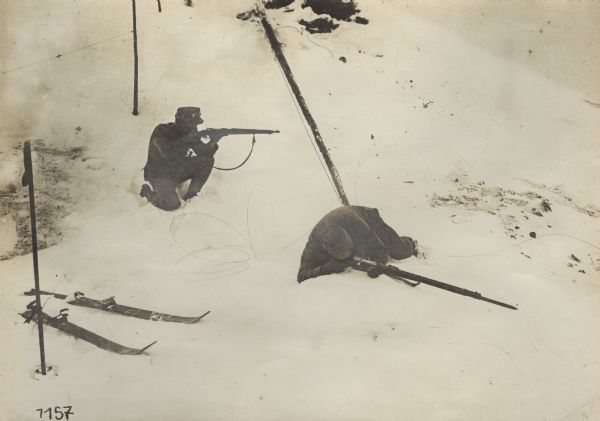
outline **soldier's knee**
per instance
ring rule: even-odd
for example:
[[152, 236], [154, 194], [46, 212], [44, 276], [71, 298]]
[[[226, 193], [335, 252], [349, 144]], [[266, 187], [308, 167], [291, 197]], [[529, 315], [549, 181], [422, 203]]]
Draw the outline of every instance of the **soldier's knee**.
[[172, 211], [178, 209], [180, 206], [180, 201], [176, 194], [165, 197], [154, 197], [151, 203], [158, 208], [167, 211]]
[[177, 198], [172, 198], [168, 200], [165, 200], [161, 207], [164, 210], [168, 211], [172, 211], [178, 209], [181, 205], [180, 200]]

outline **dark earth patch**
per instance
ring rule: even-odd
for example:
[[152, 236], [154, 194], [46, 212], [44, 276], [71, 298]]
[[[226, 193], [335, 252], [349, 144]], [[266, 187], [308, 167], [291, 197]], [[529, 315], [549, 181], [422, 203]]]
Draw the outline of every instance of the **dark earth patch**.
[[[538, 204], [545, 204], [544, 209], [550, 208], [550, 201], [534, 191], [517, 192], [497, 186], [489, 186], [483, 181], [476, 183], [470, 183], [462, 177], [450, 176], [455, 191], [445, 195], [434, 194], [429, 202], [432, 207], [441, 207], [462, 208], [467, 211], [487, 213], [499, 218], [506, 234], [512, 238], [526, 238], [527, 233], [532, 233], [531, 227], [530, 215], [544, 216], [537, 208]], [[532, 234], [528, 234], [530, 238], [535, 238]]]
[[254, 8], [249, 10], [245, 12], [240, 13], [236, 15], [236, 18], [240, 20], [247, 21], [260, 22], [260, 20], [264, 17], [264, 13], [261, 11], [259, 11], [257, 7]]
[[317, 33], [330, 33], [340, 25], [335, 23], [332, 19], [326, 18], [318, 18], [311, 21], [306, 21], [302, 19], [298, 22], [305, 27], [308, 32], [312, 34]]
[[308, 22], [303, 19], [298, 22], [305, 27], [311, 33], [330, 33], [340, 25], [334, 22], [339, 21], [354, 22], [360, 24], [367, 25], [369, 20], [359, 16], [354, 16], [361, 11], [353, 0], [306, 0], [301, 4], [302, 8], [310, 8], [316, 15], [326, 15], [330, 17], [320, 17]]
[[[57, 244], [61, 241], [65, 233], [65, 229], [62, 225], [63, 218], [69, 214], [74, 202], [72, 189], [79, 184], [73, 182], [74, 176], [78, 162], [83, 162], [84, 147], [57, 148], [48, 146], [42, 141], [34, 141], [32, 145], [32, 152], [37, 223], [38, 246], [40, 250]], [[0, 193], [0, 219], [4, 220], [11, 219], [16, 229], [16, 241], [12, 247], [0, 254], [0, 260], [5, 260], [31, 252], [31, 234], [28, 193], [27, 188], [21, 186], [21, 174], [15, 174], [14, 177]], [[3, 159], [18, 159], [22, 164], [22, 153], [21, 144], [13, 148]]]
[[266, 9], [277, 9], [285, 7], [290, 5], [296, 0], [267, 0], [264, 5]]
[[350, 21], [352, 17], [360, 11], [353, 1], [335, 0], [303, 0], [302, 8], [310, 7], [314, 13], [320, 15], [325, 14], [335, 19], [339, 20]]

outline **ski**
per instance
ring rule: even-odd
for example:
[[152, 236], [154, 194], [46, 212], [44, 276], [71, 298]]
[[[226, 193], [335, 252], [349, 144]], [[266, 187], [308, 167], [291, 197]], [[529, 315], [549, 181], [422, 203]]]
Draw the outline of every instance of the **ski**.
[[148, 310], [117, 304], [113, 296], [104, 300], [98, 300], [86, 297], [82, 292], [75, 292], [74, 299], [67, 302], [71, 304], [116, 313], [126, 316], [155, 321], [173, 322], [177, 323], [192, 324], [196, 323], [210, 313], [210, 310], [199, 316], [187, 317], [183, 316], [179, 316]]
[[[78, 339], [81, 339], [94, 345], [102, 349], [122, 355], [137, 355], [141, 354], [157, 342], [157, 340], [142, 348], [131, 348], [117, 343], [107, 339], [97, 334], [70, 322], [67, 319], [66, 309], [62, 309], [58, 316], [52, 317], [42, 311], [42, 319], [44, 324], [50, 326]], [[24, 312], [19, 314], [24, 318], [26, 323], [32, 321], [37, 322], [35, 306]]]
[[[41, 290], [38, 292], [42, 295], [50, 295], [58, 299], [66, 299], [67, 295], [51, 292]], [[35, 289], [30, 289], [30, 290], [23, 293], [23, 295], [28, 296], [35, 296], [36, 292]]]

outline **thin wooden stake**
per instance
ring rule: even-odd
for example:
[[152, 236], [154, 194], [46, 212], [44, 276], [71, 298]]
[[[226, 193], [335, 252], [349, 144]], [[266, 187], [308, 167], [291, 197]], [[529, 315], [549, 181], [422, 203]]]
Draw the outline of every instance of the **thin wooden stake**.
[[132, 114], [138, 116], [138, 55], [137, 36], [136, 13], [136, 4], [135, 0], [132, 0], [133, 24], [133, 36], [134, 58], [134, 78], [133, 105], [133, 109]]
[[25, 172], [22, 181], [23, 186], [28, 186], [29, 200], [30, 204], [31, 236], [33, 263], [36, 303], [37, 319], [39, 342], [41, 366], [41, 371], [42, 375], [46, 375], [45, 348], [43, 330], [43, 325], [42, 310], [40, 294], [38, 256], [36, 212], [35, 207], [33, 176], [31, 153], [31, 144], [27, 140], [24, 145], [24, 160]]

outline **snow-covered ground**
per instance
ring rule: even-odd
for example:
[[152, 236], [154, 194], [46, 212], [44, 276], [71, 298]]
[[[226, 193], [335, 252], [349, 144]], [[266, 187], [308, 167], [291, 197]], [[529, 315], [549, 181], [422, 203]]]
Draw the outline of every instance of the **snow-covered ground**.
[[[43, 377], [33, 372], [39, 362], [36, 325], [25, 325], [18, 314], [30, 300], [20, 294], [34, 285], [30, 253], [1, 260], [0, 420], [39, 420], [38, 408], [72, 405], [75, 420], [563, 420], [600, 419], [600, 188], [600, 86], [599, 5], [595, 3], [468, 3], [363, 1], [358, 4], [369, 25], [346, 22], [330, 34], [308, 34], [296, 21], [316, 17], [297, 0], [290, 9], [267, 10], [296, 78], [333, 158], [351, 203], [379, 208], [384, 219], [400, 233], [418, 239], [427, 257], [400, 262], [403, 269], [482, 292], [486, 296], [518, 305], [515, 312], [423, 285], [413, 289], [383, 277], [373, 281], [359, 272], [323, 277], [298, 285], [295, 281], [299, 258], [311, 227], [339, 202], [260, 26], [235, 16], [253, 7], [253, 1], [194, 0], [194, 8], [162, 0], [163, 12], [158, 14], [155, 1], [137, 2], [140, 62], [140, 116], [131, 115], [133, 70], [130, 1], [85, 2], [24, 0], [3, 5], [0, 150], [0, 255], [22, 254], [26, 235], [19, 227], [28, 216], [19, 147], [24, 140], [35, 140], [35, 178], [39, 183], [36, 198], [42, 205], [41, 225], [54, 224], [42, 237], [49, 244], [39, 254], [42, 289], [65, 293], [81, 290], [94, 299], [114, 296], [122, 303], [183, 315], [211, 314], [196, 326], [150, 322], [69, 306], [71, 321], [125, 345], [141, 346], [158, 339], [147, 355], [128, 357], [108, 353], [46, 327], [46, 357], [55, 374]], [[173, 213], [161, 212], [138, 197], [149, 134], [157, 123], [171, 121], [177, 106], [201, 106], [207, 126], [279, 129], [281, 134], [259, 137], [252, 158], [239, 171], [214, 171], [200, 196]], [[216, 165], [232, 167], [244, 159], [252, 141], [247, 135], [223, 139]], [[64, 301], [44, 298], [45, 310], [53, 315], [66, 306]]]

